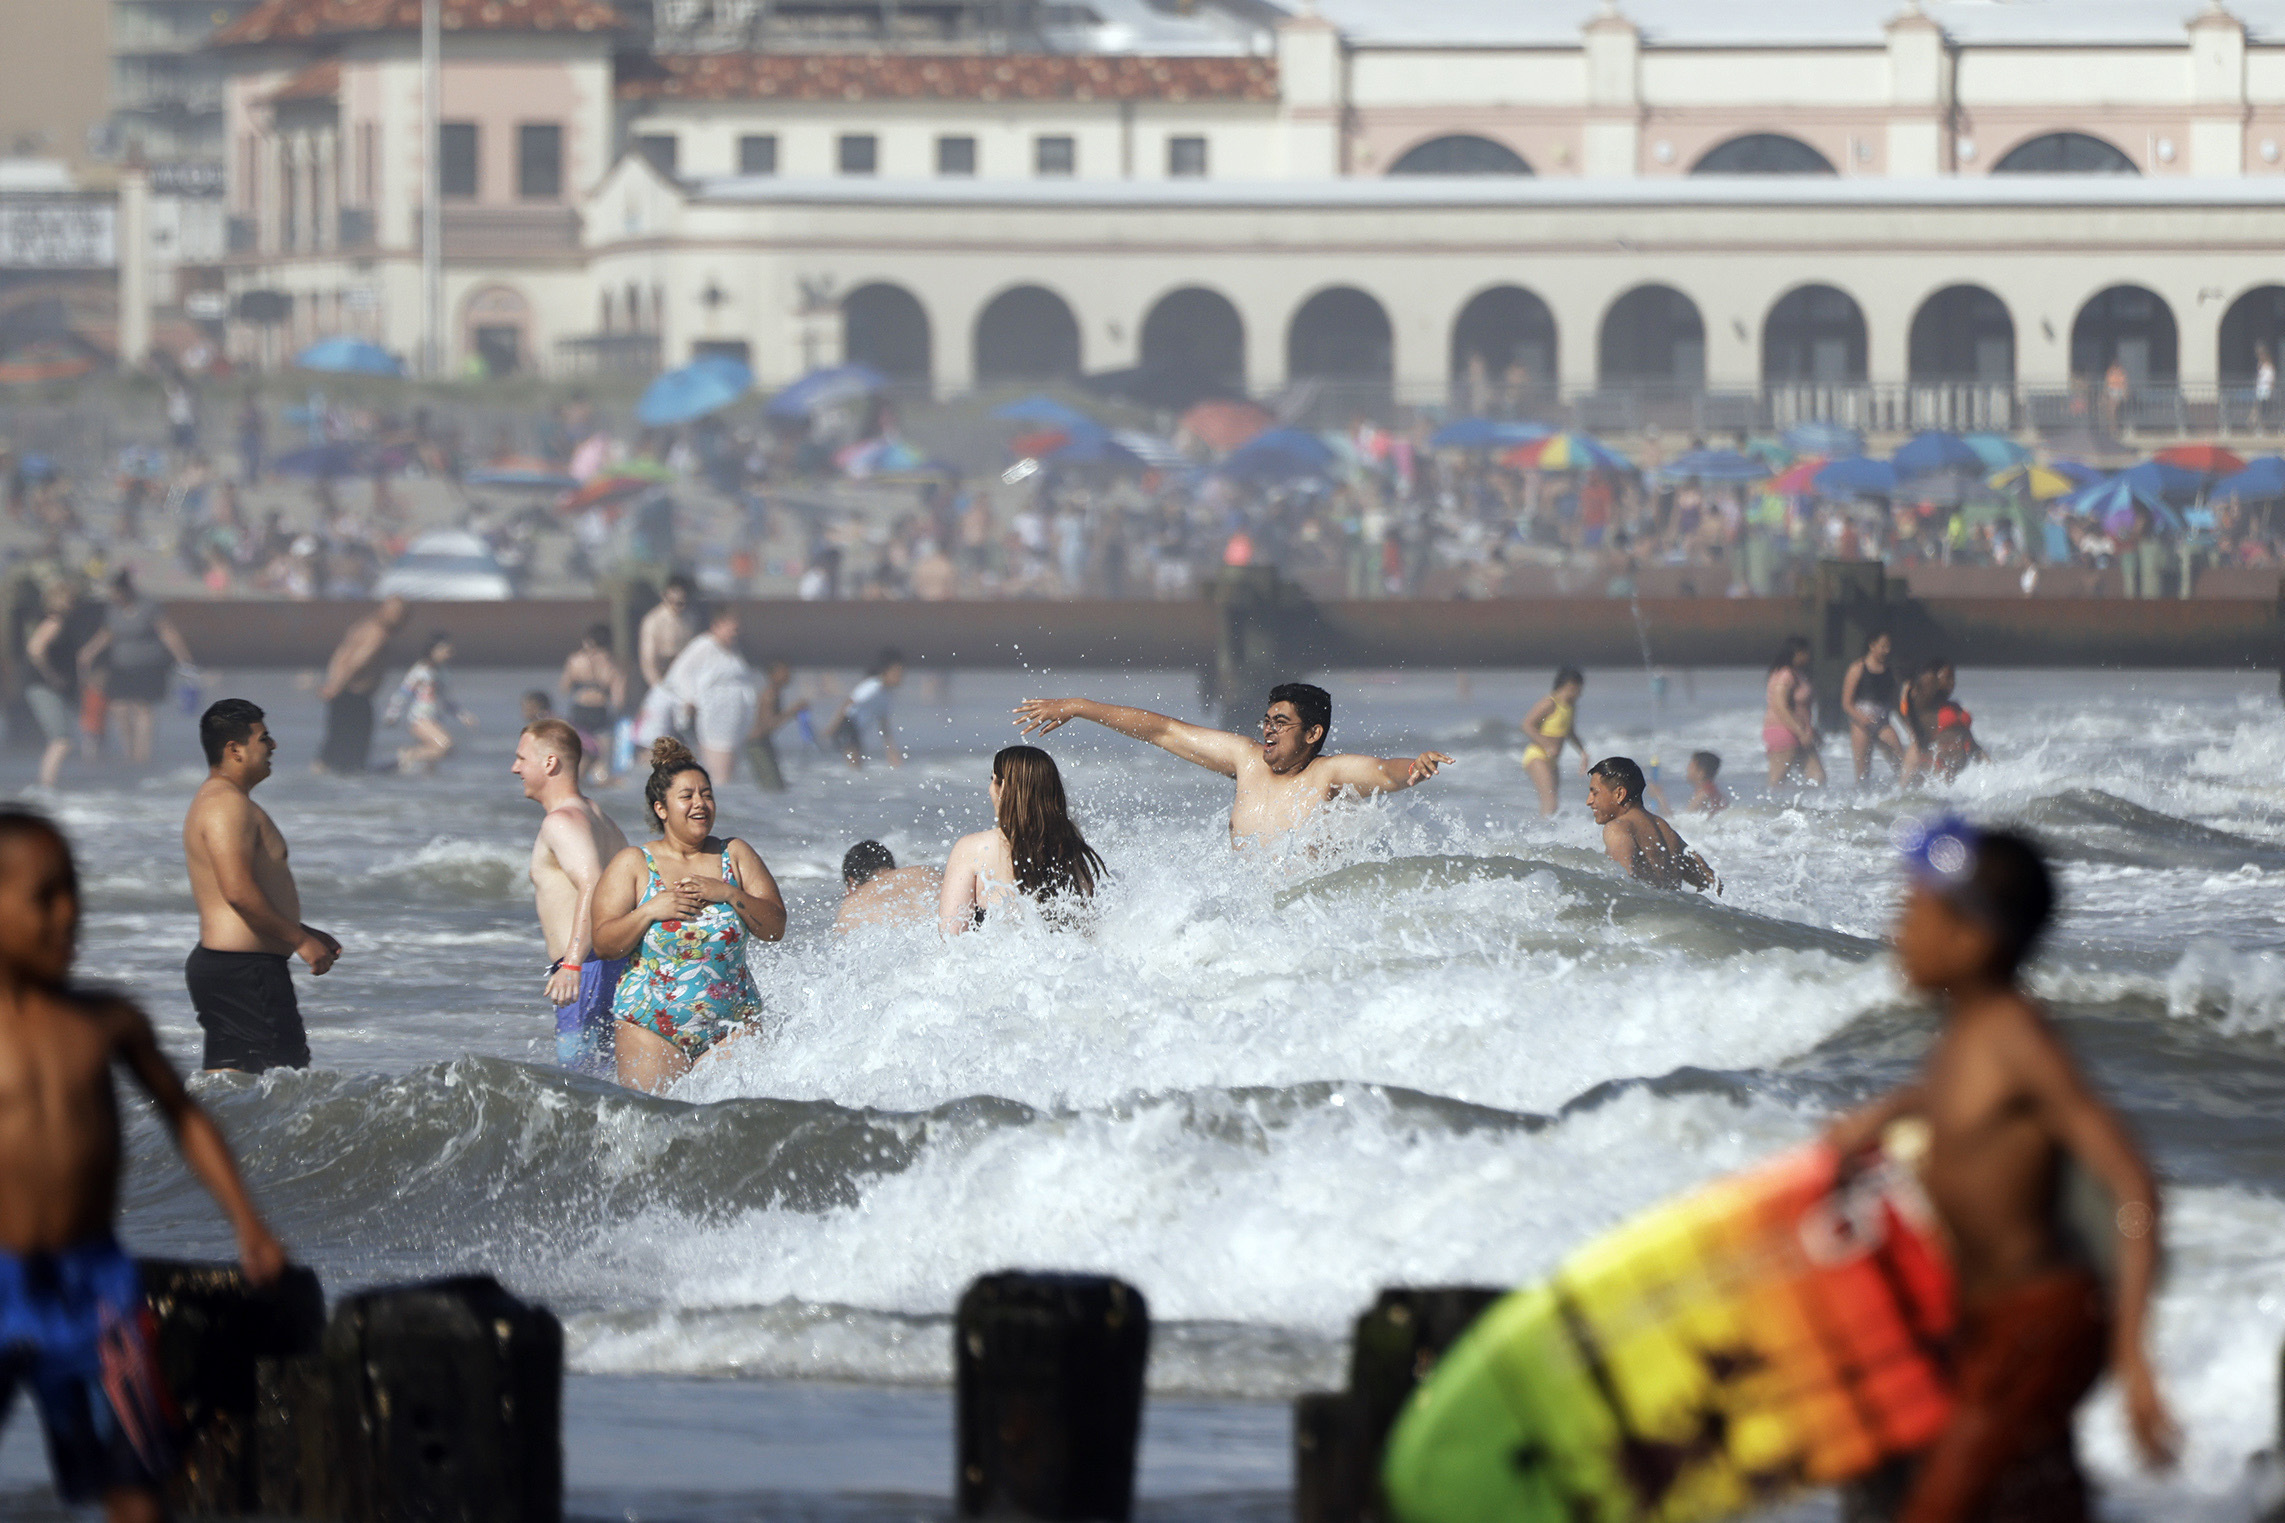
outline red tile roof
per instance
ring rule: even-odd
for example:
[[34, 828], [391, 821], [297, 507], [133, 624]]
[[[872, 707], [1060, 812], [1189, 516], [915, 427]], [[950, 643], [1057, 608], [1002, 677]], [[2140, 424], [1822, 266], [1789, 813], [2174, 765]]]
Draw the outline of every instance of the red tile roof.
[[[421, 23], [421, 0], [264, 0], [215, 35], [214, 42], [223, 46], [302, 41], [350, 33], [417, 30]], [[604, 0], [443, 0], [441, 23], [446, 32], [607, 33], [626, 25], [618, 11]]]
[[333, 101], [339, 98], [341, 79], [341, 67], [338, 60], [328, 59], [312, 64], [291, 77], [286, 83], [267, 97], [270, 104]]
[[1278, 99], [1276, 63], [1267, 57], [1168, 57], [1047, 55], [705, 54], [660, 56], [642, 70], [621, 76], [621, 98], [668, 100], [753, 100], [1210, 101], [1273, 103]]

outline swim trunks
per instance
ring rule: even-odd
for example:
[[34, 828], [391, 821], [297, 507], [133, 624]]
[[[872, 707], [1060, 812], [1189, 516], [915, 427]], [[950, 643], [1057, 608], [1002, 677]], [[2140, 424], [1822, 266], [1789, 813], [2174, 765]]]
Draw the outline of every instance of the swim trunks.
[[[612, 1078], [616, 1076], [613, 1007], [618, 983], [629, 959], [604, 960], [591, 957], [581, 965], [579, 997], [572, 1005], [555, 1007], [559, 1065], [570, 1071], [594, 1077]], [[561, 966], [560, 962], [550, 966], [550, 976]]]
[[[708, 903], [698, 917], [654, 923], [646, 931], [619, 986], [612, 1010], [616, 1019], [639, 1027], [675, 1045], [693, 1062], [761, 1014], [761, 1001], [746, 960], [747, 932], [735, 910], [728, 904]], [[650, 872], [644, 899], [658, 896], [664, 885], [648, 847], [642, 851]], [[726, 846], [719, 866], [725, 883], [739, 883]]]
[[2045, 1274], [1964, 1310], [1954, 1349], [1957, 1404], [1948, 1425], [1921, 1458], [1896, 1523], [1963, 1523], [2001, 1516], [2014, 1523], [2085, 1523], [2087, 1492], [2074, 1455], [2072, 1422], [2075, 1408], [2104, 1369], [2110, 1337], [2100, 1283], [2085, 1269], [2069, 1268]]
[[29, 1383], [46, 1431], [54, 1486], [66, 1502], [93, 1502], [115, 1488], [156, 1489], [173, 1468], [172, 1441], [180, 1422], [152, 1354], [155, 1332], [138, 1269], [115, 1242], [105, 1238], [51, 1253], [0, 1256], [0, 1425], [4, 1423], [19, 1384]]
[[202, 1068], [259, 1073], [274, 1067], [307, 1068], [311, 1058], [286, 957], [275, 953], [217, 951], [199, 946], [185, 960], [186, 982], [205, 1040]]

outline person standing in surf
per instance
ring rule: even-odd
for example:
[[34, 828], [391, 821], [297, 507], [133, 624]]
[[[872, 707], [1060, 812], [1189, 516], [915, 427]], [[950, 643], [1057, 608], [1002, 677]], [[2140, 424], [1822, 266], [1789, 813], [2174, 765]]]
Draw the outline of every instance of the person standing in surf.
[[121, 1067], [150, 1098], [188, 1168], [229, 1218], [246, 1282], [257, 1289], [275, 1283], [287, 1265], [284, 1251], [256, 1209], [220, 1130], [163, 1055], [145, 1012], [121, 996], [74, 987], [70, 981], [80, 918], [79, 880], [69, 847], [53, 823], [12, 807], [0, 811], [0, 1422], [20, 1384], [29, 1387], [40, 1410], [56, 1490], [66, 1503], [103, 1503], [110, 1523], [153, 1523], [167, 1515], [161, 1489], [174, 1473], [175, 1412], [157, 1358], [140, 1269], [115, 1240], [123, 1143], [113, 1066]]
[[1576, 706], [1583, 693], [1584, 675], [1575, 667], [1558, 669], [1550, 693], [1538, 701], [1524, 717], [1522, 728], [1530, 738], [1520, 761], [1537, 788], [1542, 818], [1554, 816], [1559, 806], [1558, 764], [1566, 744], [1578, 747], [1582, 777], [1587, 775], [1592, 760], [1576, 728]]
[[326, 704], [322, 742], [313, 768], [320, 773], [351, 774], [367, 770], [375, 721], [374, 698], [382, 680], [388, 643], [408, 615], [405, 599], [393, 596], [382, 601], [372, 614], [352, 625], [331, 656], [318, 696]]
[[477, 726], [475, 715], [459, 706], [452, 695], [446, 671], [453, 654], [452, 638], [443, 631], [432, 632], [421, 659], [408, 668], [384, 714], [385, 724], [405, 723], [413, 743], [398, 749], [397, 768], [400, 773], [429, 773], [455, 749], [455, 743], [444, 722], [447, 716], [471, 731]]
[[595, 898], [593, 950], [606, 958], [632, 958], [613, 999], [617, 1075], [621, 1085], [656, 1093], [670, 1086], [711, 1050], [742, 1033], [763, 1010], [747, 958], [749, 942], [782, 940], [787, 914], [780, 890], [760, 856], [745, 841], [715, 836], [716, 805], [710, 774], [680, 741], [664, 736], [653, 745], [645, 798], [658, 839], [621, 851], [607, 867]]
[[952, 847], [944, 872], [938, 907], [939, 927], [946, 936], [958, 935], [1021, 897], [1052, 913], [1065, 907], [1060, 901], [1091, 899], [1105, 867], [1070, 819], [1059, 771], [1050, 754], [1031, 745], [1002, 748], [993, 759], [989, 791], [996, 823], [994, 829], [965, 836]]
[[277, 743], [266, 727], [263, 711], [245, 699], [224, 699], [210, 706], [200, 718], [200, 738], [211, 772], [193, 798], [183, 829], [186, 864], [200, 920], [200, 941], [187, 960], [184, 975], [197, 1020], [205, 1034], [203, 1068], [259, 1073], [273, 1067], [307, 1068], [311, 1057], [288, 964], [288, 955], [301, 956], [315, 976], [324, 976], [342, 954], [341, 944], [329, 934], [299, 921], [300, 903], [283, 833], [250, 793], [271, 775]]
[[[2084, 1520], [2089, 1507], [2074, 1447], [2073, 1414], [2107, 1364], [2119, 1388], [2132, 1435], [2147, 1463], [2170, 1465], [2179, 1439], [2147, 1357], [2144, 1331], [2159, 1258], [2159, 1196], [2153, 1173], [2124, 1124], [2089, 1087], [2041, 1007], [2021, 988], [2021, 969], [2051, 917], [2055, 891], [2043, 856], [2029, 838], [1950, 818], [1899, 832], [1909, 889], [1894, 937], [1899, 966], [1910, 985], [1939, 1002], [1942, 1025], [1918, 1081], [1832, 1124], [1826, 1140], [1845, 1157], [1874, 1146], [1892, 1123], [1910, 1118], [1926, 1128], [1921, 1180], [1950, 1240], [1960, 1313], [1952, 1351], [1956, 1404], [1946, 1428], [1919, 1458], [1898, 1523], [1966, 1523], [2005, 1498], [2007, 1516]], [[2116, 1258], [2110, 1295], [2057, 1216], [2061, 1170], [2068, 1154], [2112, 1196], [2111, 1242], [2092, 1256]]]
[[525, 796], [546, 811], [532, 851], [529, 874], [550, 962], [545, 983], [546, 997], [555, 1010], [558, 1060], [565, 1068], [595, 1077], [615, 1076], [612, 1008], [625, 959], [604, 958], [593, 951], [593, 904], [605, 866], [628, 848], [623, 833], [602, 808], [582, 794], [580, 779], [584, 757], [580, 734], [565, 719], [545, 718], [528, 725], [520, 736], [510, 771], [521, 781]]
[[1884, 631], [1876, 631], [1869, 637], [1864, 655], [1848, 667], [1843, 679], [1842, 705], [1849, 722], [1856, 782], [1861, 786], [1868, 780], [1872, 757], [1876, 748], [1900, 771], [1903, 764], [1903, 748], [1893, 730], [1892, 721], [1899, 694], [1898, 678], [1891, 664], [1893, 648], [1891, 637]]
[[1661, 888], [1713, 888], [1719, 895], [1723, 886], [1701, 855], [1691, 849], [1671, 824], [1644, 808], [1645, 779], [1638, 765], [1627, 757], [1607, 757], [1590, 769], [1586, 801], [1593, 819], [1602, 828], [1606, 853], [1636, 880]]
[[1826, 780], [1818, 750], [1818, 739], [1814, 724], [1814, 697], [1811, 648], [1807, 640], [1797, 636], [1787, 638], [1768, 671], [1763, 736], [1769, 764], [1768, 782], [1773, 788], [1797, 770], [1807, 782], [1822, 787]]
[[1331, 697], [1324, 689], [1302, 682], [1273, 687], [1261, 722], [1261, 741], [1176, 720], [1154, 712], [1079, 698], [1027, 700], [1016, 708], [1019, 730], [1027, 737], [1045, 736], [1074, 719], [1087, 719], [1236, 781], [1229, 826], [1233, 847], [1268, 844], [1307, 823], [1331, 798], [1403, 791], [1431, 777], [1454, 758], [1432, 749], [1412, 758], [1381, 759], [1354, 755], [1321, 755], [1332, 720]]
[[588, 762], [588, 780], [602, 786], [614, 780], [609, 752], [615, 720], [626, 711], [626, 674], [613, 651], [611, 625], [599, 622], [587, 628], [580, 646], [566, 660], [558, 681], [569, 705], [569, 721], [575, 729]]

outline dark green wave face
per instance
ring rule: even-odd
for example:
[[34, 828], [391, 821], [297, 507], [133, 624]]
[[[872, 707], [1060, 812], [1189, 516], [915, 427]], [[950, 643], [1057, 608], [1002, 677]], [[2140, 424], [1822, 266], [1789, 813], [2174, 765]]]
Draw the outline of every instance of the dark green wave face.
[[[1976, 673], [1961, 686], [1993, 760], [1936, 797], [1847, 787], [1841, 746], [1826, 751], [1842, 785], [1813, 797], [1762, 786], [1756, 673], [1676, 673], [1656, 706], [1641, 672], [1591, 672], [1578, 721], [1596, 751], [1655, 761], [1674, 805], [1690, 750], [1721, 752], [1732, 809], [1676, 821], [1725, 879], [1719, 899], [1631, 884], [1603, 856], [1574, 773], [1554, 821], [1539, 820], [1513, 728], [1546, 675], [1478, 677], [1462, 699], [1447, 676], [1334, 675], [1336, 747], [1398, 756], [1437, 746], [1460, 762], [1411, 794], [1333, 810], [1286, 850], [1230, 852], [1227, 782], [1134, 743], [1078, 726], [1050, 738], [1080, 825], [1111, 868], [1088, 924], [1059, 932], [1012, 913], [946, 945], [928, 925], [833, 935], [841, 853], [868, 836], [921, 863], [988, 822], [985, 767], [1017, 698], [1068, 689], [1196, 716], [1187, 676], [957, 677], [943, 696], [909, 683], [898, 702], [911, 765], [855, 773], [783, 736], [788, 793], [723, 784], [721, 825], [762, 851], [791, 905], [789, 938], [754, 955], [767, 1020], [659, 1099], [558, 1072], [525, 871], [536, 815], [505, 771], [521, 674], [472, 674], [462, 691], [487, 724], [436, 781], [315, 779], [287, 761], [261, 795], [291, 839], [308, 918], [347, 944], [336, 972], [297, 979], [318, 1061], [311, 1073], [200, 1081], [283, 1234], [334, 1288], [484, 1267], [562, 1310], [576, 1371], [660, 1380], [738, 1375], [934, 1386], [949, 1375], [947, 1314], [970, 1277], [1013, 1265], [1115, 1271], [1145, 1288], [1158, 1321], [1151, 1378], [1161, 1395], [1276, 1397], [1340, 1381], [1346, 1325], [1384, 1283], [1520, 1283], [1643, 1207], [1807, 1137], [1830, 1113], [1910, 1074], [1934, 1029], [1932, 1013], [1900, 988], [1884, 945], [1898, 890], [1889, 833], [1903, 814], [1954, 808], [2031, 827], [2056, 859], [2065, 908], [2032, 974], [2086, 1063], [2159, 1157], [2173, 1192], [2160, 1360], [2193, 1439], [2178, 1479], [2137, 1482], [2107, 1407], [2086, 1425], [2088, 1453], [2131, 1517], [2179, 1517], [2220, 1504], [2269, 1433], [2285, 1254], [2285, 960], [2278, 955], [2285, 842], [2285, 715], [2260, 677]], [[172, 715], [159, 776], [93, 771], [53, 803], [80, 848], [89, 894], [84, 966], [145, 998], [178, 1060], [199, 1050], [180, 975], [196, 930], [179, 864], [180, 811], [200, 772]], [[134, 1120], [125, 1236], [142, 1250], [226, 1254], [228, 1236], [146, 1118]], [[259, 690], [292, 759], [315, 748], [315, 702]], [[603, 799], [629, 825], [636, 800], [622, 788]]]

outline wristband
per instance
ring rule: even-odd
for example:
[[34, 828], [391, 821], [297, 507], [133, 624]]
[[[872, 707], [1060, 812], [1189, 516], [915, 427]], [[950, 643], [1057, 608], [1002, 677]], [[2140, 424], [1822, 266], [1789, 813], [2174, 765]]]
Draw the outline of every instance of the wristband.
[[584, 964], [580, 962], [567, 960], [558, 964], [561, 971], [580, 972]]

